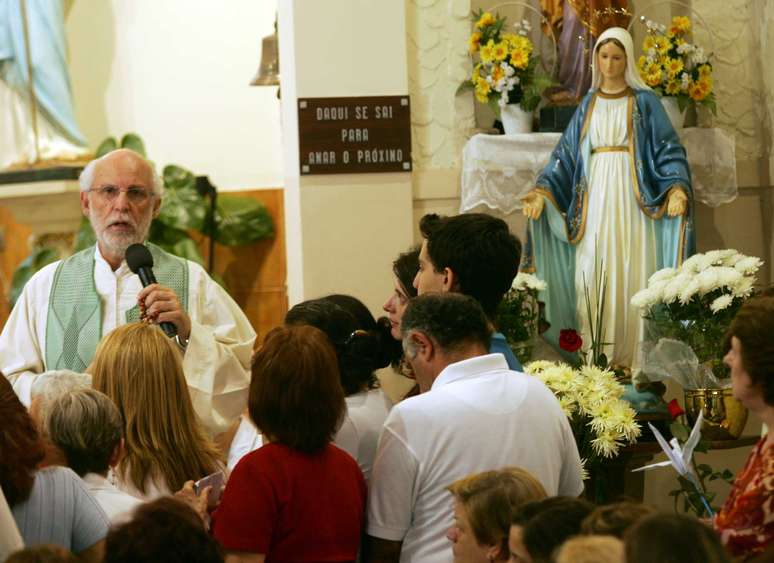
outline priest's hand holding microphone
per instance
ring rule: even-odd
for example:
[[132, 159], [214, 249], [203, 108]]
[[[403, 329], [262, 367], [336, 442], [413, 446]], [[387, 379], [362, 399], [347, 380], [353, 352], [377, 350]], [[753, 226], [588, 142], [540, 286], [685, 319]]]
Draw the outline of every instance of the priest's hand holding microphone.
[[153, 258], [149, 250], [143, 244], [133, 244], [126, 250], [126, 261], [130, 269], [140, 277], [143, 287], [137, 298], [143, 321], [157, 323], [168, 337], [175, 337], [178, 344], [184, 349], [188, 342], [191, 330], [191, 321], [174, 291], [157, 283], [152, 269], [153, 265]]

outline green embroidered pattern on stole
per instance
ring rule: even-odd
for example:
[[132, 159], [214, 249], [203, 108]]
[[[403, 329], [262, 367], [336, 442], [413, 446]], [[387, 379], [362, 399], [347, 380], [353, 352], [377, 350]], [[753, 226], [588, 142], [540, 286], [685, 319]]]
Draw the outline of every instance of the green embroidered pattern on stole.
[[[94, 247], [90, 247], [61, 262], [54, 275], [49, 301], [46, 335], [45, 361], [47, 370], [66, 369], [83, 372], [92, 359], [102, 335], [102, 305], [94, 281]], [[160, 284], [167, 286], [176, 293], [184, 310], [188, 310], [188, 266], [186, 261], [165, 252], [155, 245], [146, 243], [154, 259], [154, 272]], [[125, 313], [127, 322], [133, 322], [140, 319], [139, 309], [137, 305]]]

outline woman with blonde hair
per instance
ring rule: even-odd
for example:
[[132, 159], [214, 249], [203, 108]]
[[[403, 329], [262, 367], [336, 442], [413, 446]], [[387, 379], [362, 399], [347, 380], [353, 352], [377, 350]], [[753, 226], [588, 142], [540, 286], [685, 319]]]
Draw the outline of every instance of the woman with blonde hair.
[[215, 446], [207, 436], [194, 411], [183, 372], [180, 352], [169, 338], [165, 336], [157, 326], [131, 322], [116, 329], [104, 337], [97, 349], [90, 371], [93, 377], [93, 387], [110, 397], [117, 406], [124, 424], [125, 454], [115, 469], [118, 488], [139, 498], [149, 500], [181, 489], [187, 480], [197, 480], [222, 468]]
[[454, 498], [454, 523], [447, 533], [447, 538], [451, 541], [455, 563], [484, 563], [488, 561], [509, 561], [509, 548], [508, 543], [512, 512], [523, 504], [545, 498], [547, 494], [541, 483], [529, 471], [516, 467], [510, 467], [499, 470], [487, 471], [469, 476], [455, 482], [448, 487]]

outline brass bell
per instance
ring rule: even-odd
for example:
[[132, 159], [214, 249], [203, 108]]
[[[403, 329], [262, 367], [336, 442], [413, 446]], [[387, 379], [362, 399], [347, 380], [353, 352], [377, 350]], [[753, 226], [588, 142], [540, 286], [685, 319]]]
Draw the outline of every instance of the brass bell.
[[261, 62], [258, 71], [250, 84], [253, 86], [272, 86], [279, 85], [279, 60], [278, 45], [277, 24], [275, 19], [275, 30], [273, 34], [265, 36], [262, 40]]

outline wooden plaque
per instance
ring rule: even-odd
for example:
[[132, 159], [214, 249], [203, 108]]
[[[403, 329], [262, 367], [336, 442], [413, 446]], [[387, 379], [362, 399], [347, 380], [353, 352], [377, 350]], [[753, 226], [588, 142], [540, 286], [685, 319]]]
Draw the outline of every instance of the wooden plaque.
[[411, 148], [410, 105], [408, 96], [375, 96], [369, 97], [310, 98], [298, 99], [300, 171], [302, 175], [411, 171]]

